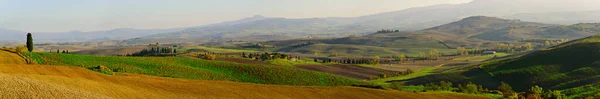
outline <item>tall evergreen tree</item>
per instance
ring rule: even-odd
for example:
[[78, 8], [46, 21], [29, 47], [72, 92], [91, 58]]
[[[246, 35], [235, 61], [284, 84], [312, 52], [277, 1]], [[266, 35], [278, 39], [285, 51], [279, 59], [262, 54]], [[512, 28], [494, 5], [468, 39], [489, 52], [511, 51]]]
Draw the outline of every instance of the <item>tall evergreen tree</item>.
[[33, 39], [31, 33], [28, 33], [27, 36], [27, 40], [26, 45], [29, 52], [32, 52], [33, 50]]

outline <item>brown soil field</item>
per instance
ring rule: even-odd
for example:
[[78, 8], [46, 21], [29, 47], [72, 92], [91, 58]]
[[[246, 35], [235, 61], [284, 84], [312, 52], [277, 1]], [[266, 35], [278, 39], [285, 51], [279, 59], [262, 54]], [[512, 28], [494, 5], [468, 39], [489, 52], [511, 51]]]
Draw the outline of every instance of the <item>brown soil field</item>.
[[[487, 97], [470, 96], [457, 94], [435, 93], [419, 93], [385, 90], [351, 87], [321, 87], [299, 86], [267, 85], [253, 84], [223, 81], [195, 80], [189, 80], [147, 76], [143, 75], [127, 74], [107, 75], [94, 72], [83, 68], [64, 66], [21, 65], [10, 65], [2, 64], [0, 67], [0, 73], [54, 84], [106, 96], [116, 98], [335, 98], [370, 99], [374, 98], [381, 99], [395, 98], [410, 99], [438, 99], [441, 97], [448, 99], [478, 99]], [[37, 96], [30, 96], [35, 98]]]
[[132, 47], [125, 47], [109, 48], [105, 48], [93, 49], [83, 50], [75, 52], [73, 53], [80, 54], [99, 55], [125, 55], [138, 52], [143, 50], [144, 49], [148, 49], [151, 47], [145, 46], [134, 46]]
[[329, 73], [343, 76], [353, 78], [364, 80], [367, 80], [373, 77], [378, 77], [378, 73], [394, 74], [398, 73], [397, 71], [393, 71], [380, 69], [367, 67], [357, 66], [353, 65], [339, 64], [334, 64], [330, 65], [299, 65], [295, 67], [299, 68], [304, 69]]

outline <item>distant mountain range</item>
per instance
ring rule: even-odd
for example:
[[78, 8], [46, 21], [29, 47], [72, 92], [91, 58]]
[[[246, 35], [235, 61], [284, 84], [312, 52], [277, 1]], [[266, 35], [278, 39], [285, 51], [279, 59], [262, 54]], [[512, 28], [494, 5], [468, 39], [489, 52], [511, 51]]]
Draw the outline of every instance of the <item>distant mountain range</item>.
[[[363, 35], [372, 33], [377, 30], [384, 29], [398, 29], [404, 31], [412, 31], [425, 29], [460, 20], [467, 17], [481, 15], [512, 19], [519, 19], [526, 21], [547, 23], [568, 25], [583, 22], [599, 22], [600, 18], [600, 8], [595, 6], [597, 2], [584, 1], [546, 0], [475, 0], [469, 3], [459, 4], [447, 4], [413, 8], [397, 11], [376, 14], [357, 17], [306, 18], [304, 19], [297, 19], [275, 18], [260, 16], [255, 16], [239, 20], [225, 22], [200, 26], [189, 27], [173, 29], [153, 29], [149, 30], [139, 29], [119, 29], [106, 31], [90, 32], [72, 32], [52, 34], [40, 33], [36, 33], [36, 37], [44, 40], [53, 41], [78, 41], [101, 40], [108, 40], [134, 38], [128, 41], [145, 40], [141, 43], [154, 42], [168, 42], [174, 39], [202, 39], [194, 41], [206, 42], [236, 40], [251, 41], [280, 40], [285, 39], [315, 37], [344, 37], [352, 35]], [[26, 32], [18, 32], [7, 30], [0, 30], [1, 34], [12, 35], [9, 37], [0, 37], [0, 39], [13, 41], [18, 40], [11, 36], [21, 37]], [[176, 41], [180, 43], [183, 41]]]
[[[45, 33], [32, 33], [34, 36], [34, 40], [38, 43], [48, 43], [69, 42], [93, 41], [115, 40], [122, 39], [127, 39], [147, 35], [151, 35], [160, 33], [164, 33], [175, 32], [183, 30], [183, 28], [171, 29], [140, 29], [124, 28], [119, 29], [115, 29], [106, 31], [97, 31], [87, 32], [75, 31], [67, 32]], [[25, 42], [25, 36], [27, 32], [0, 28], [0, 36], [0, 41], [12, 41]]]

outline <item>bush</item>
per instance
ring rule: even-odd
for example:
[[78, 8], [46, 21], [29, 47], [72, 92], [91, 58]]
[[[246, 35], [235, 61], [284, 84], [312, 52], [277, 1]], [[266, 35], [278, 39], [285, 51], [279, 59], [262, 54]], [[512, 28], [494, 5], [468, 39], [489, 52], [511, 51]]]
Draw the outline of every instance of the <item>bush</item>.
[[388, 76], [386, 75], [388, 74], [382, 72], [378, 73], [378, 76], [381, 78], [386, 78]]
[[536, 85], [534, 86], [533, 86], [529, 89], [530, 93], [538, 95], [541, 95], [543, 92], [543, 88], [540, 87]]
[[441, 87], [433, 83], [430, 83], [425, 85], [425, 90], [428, 91], [434, 91], [441, 90]]
[[215, 60], [216, 59], [216, 55], [208, 54], [209, 55], [205, 55], [201, 58], [205, 59], [210, 60]]
[[451, 82], [441, 81], [440, 80], [440, 84], [441, 90], [451, 91], [452, 89], [453, 84]]
[[474, 84], [470, 82], [469, 83], [462, 85], [458, 85], [458, 88], [460, 92], [467, 93], [471, 93], [475, 94], [478, 93], [483, 90], [481, 86], [479, 85]]
[[514, 91], [510, 85], [504, 82], [500, 82], [502, 83], [498, 86], [498, 90], [502, 92], [502, 93], [506, 95], [510, 95], [510, 94], [514, 93]]
[[404, 88], [405, 84], [404, 82], [392, 82], [391, 84], [391, 88], [397, 90], [401, 90], [402, 88], [403, 86]]
[[566, 95], [562, 94], [561, 92], [557, 90], [552, 90], [554, 91], [547, 91], [545, 95], [544, 96], [545, 99], [565, 99], [567, 98]]

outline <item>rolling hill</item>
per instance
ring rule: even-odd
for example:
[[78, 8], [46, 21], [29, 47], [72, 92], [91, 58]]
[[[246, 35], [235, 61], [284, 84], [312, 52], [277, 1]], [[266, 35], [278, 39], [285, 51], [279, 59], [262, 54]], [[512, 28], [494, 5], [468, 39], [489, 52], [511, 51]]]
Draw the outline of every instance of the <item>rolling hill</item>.
[[[456, 47], [483, 48], [494, 48], [496, 44], [505, 43], [517, 44], [521, 45], [527, 42], [521, 42], [521, 40], [540, 39], [574, 39], [600, 34], [600, 23], [583, 23], [571, 25], [563, 25], [549, 24], [503, 19], [494, 17], [480, 16], [471, 16], [458, 21], [426, 29], [419, 31], [409, 32], [376, 33], [362, 36], [352, 36], [340, 38], [328, 39], [298, 39], [278, 41], [272, 41], [262, 42], [265, 44], [280, 47], [279, 52], [286, 52], [307, 54], [311, 54], [315, 52], [324, 54], [337, 53], [344, 55], [352, 55], [356, 56], [367, 55], [393, 55], [401, 53], [412, 55], [416, 55], [420, 52], [426, 52], [432, 49], [438, 49], [443, 51], [447, 50], [451, 50]], [[543, 45], [542, 42], [534, 42], [534, 44]], [[309, 42], [319, 42], [314, 45]]]
[[[244, 19], [244, 20], [258, 18], [261, 20], [239, 21], [225, 25], [219, 25], [192, 27], [182, 31], [172, 33], [160, 34], [142, 37], [146, 39], [152, 38], [158, 41], [169, 38], [188, 38], [203, 39], [203, 42], [212, 41], [225, 41], [232, 40], [255, 41], [284, 40], [297, 38], [318, 37], [345, 37], [351, 35], [361, 35], [373, 33], [373, 31], [381, 29], [399, 29], [405, 31], [416, 31], [441, 25], [473, 16], [481, 15], [515, 19], [522, 19], [538, 22], [547, 23], [559, 23], [588, 22], [598, 22], [599, 18], [587, 17], [585, 16], [594, 14], [575, 14], [574, 17], [580, 17], [585, 20], [574, 21], [569, 18], [564, 18], [565, 13], [582, 13], [591, 10], [600, 10], [600, 8], [594, 7], [590, 7], [598, 2], [581, 1], [573, 2], [568, 2], [557, 0], [551, 0], [552, 5], [539, 5], [548, 0], [530, 0], [526, 1], [516, 0], [475, 0], [471, 2], [462, 4], [446, 4], [423, 7], [419, 7], [402, 10], [355, 17], [306, 18], [298, 19], [276, 18], [266, 18], [259, 16]], [[523, 25], [528, 26], [535, 23], [531, 23], [519, 22]], [[502, 38], [505, 39], [517, 39], [518, 35], [514, 37]], [[574, 7], [572, 6], [590, 6], [589, 8]], [[536, 26], [547, 27], [542, 24], [535, 25]], [[483, 36], [477, 38], [491, 39]], [[498, 33], [503, 31], [494, 31]], [[502, 34], [493, 34], [497, 36]], [[512, 25], [520, 25], [518, 24], [509, 24]]]
[[95, 72], [85, 68], [75, 66], [39, 65], [12, 64], [18, 62], [21, 58], [14, 54], [4, 51], [0, 51], [0, 82], [0, 98], [86, 98], [97, 99], [124, 98], [229, 98], [392, 98], [415, 99], [437, 99], [441, 98], [452, 99], [484, 99], [488, 97], [449, 93], [430, 92], [420, 93], [407, 92], [388, 90], [382, 90], [353, 87], [340, 87], [297, 86], [277, 85], [264, 85], [225, 81], [203, 80], [194, 80], [170, 78], [127, 73], [120, 72], [109, 75]]
[[563, 90], [568, 95], [580, 96], [584, 94], [589, 95], [595, 94], [599, 91], [595, 89], [581, 89], [593, 86], [598, 86], [598, 78], [600, 74], [598, 66], [600, 66], [599, 56], [600, 44], [600, 35], [597, 35], [572, 41], [543, 50], [502, 60], [492, 61], [476, 66], [468, 67], [447, 71], [443, 73], [419, 78], [407, 81], [408, 83], [415, 84], [423, 83], [427, 82], [444, 80], [459, 83], [471, 82], [481, 84], [488, 88], [493, 89], [497, 87], [499, 82], [503, 81], [511, 85], [516, 91], [527, 91], [532, 86], [537, 85], [546, 89], [557, 90]]
[[[265, 85], [223, 81], [199, 80], [191, 80], [167, 78], [132, 74], [110, 75], [102, 74], [78, 67], [66, 66], [24, 65], [10, 65], [0, 64], [0, 81], [4, 81], [0, 86], [5, 86], [0, 88], [0, 97], [7, 98], [104, 98], [183, 98], [282, 98], [392, 98], [415, 99], [437, 99], [441, 98], [452, 99], [486, 99], [487, 97], [448, 93], [438, 93], [434, 92], [428, 93], [419, 93], [372, 89], [352, 87], [323, 87], [305, 86]], [[14, 90], [10, 88], [17, 88], [20, 90]]]
[[[412, 8], [396, 11], [380, 13], [355, 17], [304, 18], [297, 19], [265, 17], [259, 15], [238, 20], [198, 26], [187, 27], [168, 29], [134, 29], [126, 28], [103, 31], [87, 32], [76, 31], [56, 33], [34, 33], [40, 42], [98, 41], [130, 39], [128, 44], [145, 44], [151, 42], [161, 42], [184, 43], [191, 40], [197, 42], [209, 42], [234, 40], [255, 41], [282, 40], [287, 39], [311, 37], [345, 37], [351, 35], [358, 35], [369, 34], [376, 30], [383, 29], [399, 29], [405, 31], [416, 31], [436, 26], [455, 21], [472, 16], [480, 15], [516, 19], [546, 23], [552, 23], [573, 24], [576, 22], [598, 22], [597, 15], [591, 14], [600, 9], [595, 6], [599, 2], [587, 1], [539, 0], [530, 0], [526, 1], [518, 0], [475, 0], [471, 2], [462, 4], [446, 4]], [[20, 39], [9, 38], [12, 37], [20, 37], [24, 32], [10, 30], [4, 29], [0, 29], [0, 33], [6, 36], [0, 39], [14, 41], [20, 41]], [[140, 41], [130, 40], [141, 36]], [[550, 4], [540, 5], [546, 2], [554, 2]], [[187, 40], [175, 40], [177, 39], [189, 39]]]
[[[44, 53], [31, 53], [30, 56], [40, 64], [51, 65], [55, 65], [78, 66], [95, 70], [105, 73], [120, 72], [166, 77], [187, 79], [206, 80], [218, 80], [244, 82], [263, 84], [292, 85], [305, 86], [344, 86], [356, 84], [360, 84], [360, 81], [340, 76], [318, 72], [298, 69], [292, 67], [278, 66], [266, 66], [220, 61], [213, 61], [194, 58], [180, 57], [129, 57], [107, 56], [84, 55], [70, 54]], [[97, 69], [97, 66], [103, 66], [107, 68], [106, 70]], [[296, 76], [298, 75], [305, 75], [303, 76]]]

